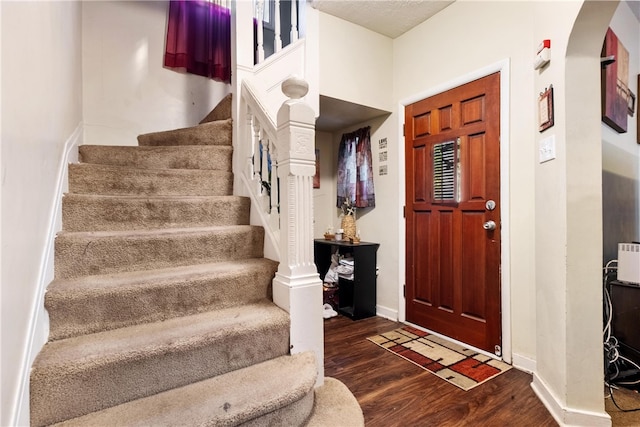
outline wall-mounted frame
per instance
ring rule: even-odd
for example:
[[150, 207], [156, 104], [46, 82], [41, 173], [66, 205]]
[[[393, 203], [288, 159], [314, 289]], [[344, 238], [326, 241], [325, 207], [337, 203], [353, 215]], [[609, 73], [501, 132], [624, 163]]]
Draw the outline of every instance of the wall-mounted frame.
[[627, 98], [628, 110], [628, 115], [632, 117], [634, 116], [636, 99], [636, 95], [629, 89], [628, 90]]
[[602, 121], [610, 127], [619, 133], [623, 133], [627, 131], [627, 117], [629, 113], [629, 91], [628, 87], [629, 79], [629, 56], [628, 52], [619, 40], [614, 32], [609, 28], [606, 34], [602, 50], [601, 57], [612, 57], [616, 60], [604, 65], [601, 71], [602, 109]]
[[551, 85], [541, 93], [538, 102], [539, 124], [539, 132], [542, 132], [554, 125], [554, 118], [553, 95], [553, 88]]

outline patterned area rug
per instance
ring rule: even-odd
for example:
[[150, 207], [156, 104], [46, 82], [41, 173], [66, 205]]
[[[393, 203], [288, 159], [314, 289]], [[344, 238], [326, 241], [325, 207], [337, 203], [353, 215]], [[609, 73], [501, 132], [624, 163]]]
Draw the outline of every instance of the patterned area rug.
[[454, 343], [437, 336], [419, 330], [409, 326], [405, 326], [389, 332], [367, 338], [370, 341], [411, 362], [466, 391], [489, 380], [510, 369], [510, 365]]

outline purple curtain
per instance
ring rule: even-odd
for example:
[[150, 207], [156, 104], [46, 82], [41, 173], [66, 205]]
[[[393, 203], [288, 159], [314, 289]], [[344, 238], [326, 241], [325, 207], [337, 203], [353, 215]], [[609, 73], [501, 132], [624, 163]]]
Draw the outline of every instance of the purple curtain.
[[169, 10], [166, 47], [164, 65], [171, 68], [183, 68], [190, 73], [207, 77], [230, 84], [231, 78], [231, 19], [230, 10], [212, 2], [204, 0], [171, 0]]
[[337, 207], [341, 208], [347, 198], [351, 201], [351, 205], [360, 208], [375, 206], [375, 195], [373, 179], [373, 169], [370, 136], [370, 127], [365, 127], [354, 132], [342, 135], [338, 156], [337, 199]]

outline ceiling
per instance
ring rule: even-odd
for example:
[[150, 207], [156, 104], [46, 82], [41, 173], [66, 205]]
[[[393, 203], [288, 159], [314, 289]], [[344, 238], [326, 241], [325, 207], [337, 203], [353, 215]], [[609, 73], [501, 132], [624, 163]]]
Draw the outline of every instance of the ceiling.
[[[312, 6], [323, 12], [353, 23], [391, 38], [396, 38], [440, 11], [452, 3], [453, 1], [419, 0], [312, 0]], [[389, 114], [389, 112], [320, 95], [320, 115], [316, 122], [317, 131], [333, 132], [342, 130], [352, 125], [361, 123], [374, 118]]]
[[430, 0], [313, 0], [311, 3], [313, 7], [323, 12], [345, 20], [392, 38], [396, 38], [437, 13], [451, 4], [453, 0], [446, 1]]

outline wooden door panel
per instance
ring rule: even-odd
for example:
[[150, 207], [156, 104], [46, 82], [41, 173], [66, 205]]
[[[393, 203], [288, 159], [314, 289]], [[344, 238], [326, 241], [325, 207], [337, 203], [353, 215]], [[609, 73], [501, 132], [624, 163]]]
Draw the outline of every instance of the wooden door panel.
[[468, 190], [468, 200], [485, 200], [486, 196], [486, 183], [485, 179], [486, 175], [485, 161], [486, 163], [485, 134], [472, 135], [467, 138], [468, 144], [468, 165], [465, 183]]
[[447, 106], [439, 108], [438, 112], [439, 122], [439, 132], [443, 132], [452, 129], [454, 125], [453, 114], [453, 105], [447, 105]]
[[427, 112], [427, 113], [412, 117], [412, 121], [408, 123], [413, 127], [413, 133], [416, 138], [427, 136], [432, 134], [431, 129], [432, 124], [431, 121], [431, 112]]
[[[499, 74], [497, 73], [412, 104], [405, 109], [406, 139], [406, 185], [407, 259], [406, 312], [408, 321], [489, 351], [501, 344], [500, 287], [499, 126]], [[495, 221], [498, 227], [492, 231], [485, 230], [483, 226], [489, 220]], [[490, 199], [496, 202], [495, 210], [488, 210], [485, 203]]]
[[462, 271], [462, 284], [461, 307], [460, 311], [463, 315], [485, 320], [486, 317], [483, 296], [486, 290], [485, 283], [485, 235], [486, 231], [483, 229], [484, 217], [484, 212], [466, 212], [462, 214], [462, 233], [465, 237], [462, 249], [461, 255], [464, 260]]
[[453, 257], [454, 251], [454, 218], [453, 211], [449, 210], [439, 210], [438, 214], [439, 220], [439, 224], [437, 224], [437, 230], [439, 233], [438, 251], [439, 257], [438, 275], [435, 279], [435, 284], [438, 288], [438, 307], [447, 310], [452, 311], [455, 305], [454, 298], [453, 285], [455, 282]]
[[485, 107], [484, 109], [485, 96], [483, 95], [470, 99], [461, 101], [461, 126], [467, 126], [476, 123], [485, 121]]
[[413, 170], [415, 171], [413, 184], [414, 190], [413, 192], [414, 196], [414, 203], [426, 202], [430, 197], [430, 190], [428, 187], [427, 177], [431, 169], [428, 163], [429, 154], [425, 145], [419, 145], [414, 148], [414, 161]]
[[[415, 276], [415, 281], [419, 280], [423, 281], [416, 293], [415, 298], [420, 301], [431, 304], [433, 301], [433, 281], [431, 275], [431, 270], [426, 262], [416, 263]], [[431, 232], [431, 212], [421, 212], [415, 216], [415, 228], [416, 232], [424, 236], [429, 236]], [[414, 254], [416, 259], [421, 260], [427, 260], [431, 259], [431, 254], [430, 245], [427, 240], [421, 241], [416, 240], [414, 246]]]

